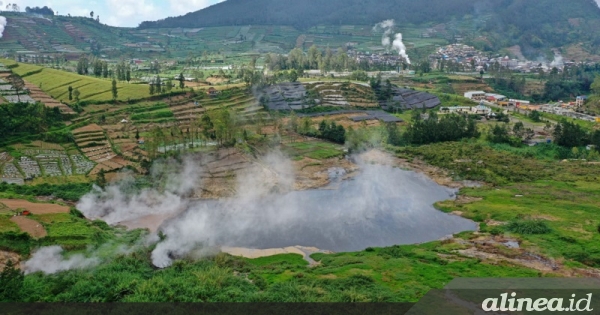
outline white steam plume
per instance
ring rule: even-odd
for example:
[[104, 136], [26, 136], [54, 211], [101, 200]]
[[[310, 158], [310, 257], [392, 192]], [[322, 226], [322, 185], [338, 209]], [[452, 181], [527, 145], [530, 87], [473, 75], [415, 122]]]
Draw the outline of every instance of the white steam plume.
[[76, 206], [88, 219], [101, 219], [111, 225], [134, 221], [145, 216], [160, 215], [172, 215], [187, 208], [188, 200], [182, 197], [192, 192], [198, 183], [200, 169], [192, 159], [188, 159], [183, 162], [183, 167], [179, 167], [179, 163], [173, 160], [155, 163], [150, 171], [154, 182], [165, 182], [163, 191], [156, 188], [146, 188], [135, 194], [128, 193], [132, 178], [128, 178], [117, 185], [108, 186], [105, 190], [95, 187], [93, 192], [85, 195]]
[[100, 259], [96, 257], [92, 257], [88, 258], [81, 254], [76, 254], [66, 258], [62, 256], [63, 249], [59, 246], [42, 247], [32, 255], [32, 258], [23, 263], [24, 269], [26, 274], [37, 272], [42, 272], [46, 274], [52, 274], [63, 271], [74, 269], [83, 269], [93, 267], [100, 263]]
[[7, 21], [5, 17], [1, 16], [0, 17], [0, 38], [4, 37], [3, 36], [3, 33], [5, 28], [7, 24]]
[[395, 21], [392, 19], [386, 20], [375, 25], [373, 29], [374, 32], [383, 31], [382, 40], [382, 45], [387, 49], [392, 49], [398, 51], [399, 55], [405, 59], [408, 64], [411, 64], [410, 59], [406, 51], [406, 47], [403, 41], [403, 37], [401, 33], [394, 34], [392, 41], [392, 37], [395, 25]]
[[564, 65], [563, 57], [561, 55], [557, 55], [551, 63], [550, 65], [551, 67], [555, 67], [562, 68]]

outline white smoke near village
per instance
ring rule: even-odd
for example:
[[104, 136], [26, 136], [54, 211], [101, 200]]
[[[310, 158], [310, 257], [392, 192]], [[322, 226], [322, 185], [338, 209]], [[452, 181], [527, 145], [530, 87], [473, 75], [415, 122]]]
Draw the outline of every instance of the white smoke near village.
[[[422, 175], [386, 166], [357, 162], [361, 170], [352, 180], [341, 181], [344, 171], [331, 171], [332, 188], [294, 192], [295, 176], [292, 161], [280, 152], [273, 152], [258, 159], [237, 175], [233, 197], [216, 200], [198, 200], [191, 198], [193, 190], [211, 188], [202, 186], [202, 165], [197, 158], [186, 158], [182, 162], [171, 160], [158, 163], [152, 168], [152, 180], [166, 183], [159, 188], [131, 189], [132, 179], [103, 188], [97, 188], [82, 198], [77, 207], [89, 219], [101, 219], [112, 225], [124, 225], [130, 228], [155, 226], [151, 234], [145, 237], [138, 246], [156, 245], [151, 254], [152, 263], [159, 268], [169, 267], [174, 260], [186, 258], [199, 259], [218, 253], [222, 247], [277, 248], [298, 245], [337, 251], [356, 251], [371, 246], [389, 246], [395, 244], [418, 243], [437, 239], [446, 235], [475, 228], [473, 223], [461, 218], [444, 214], [432, 208], [434, 202], [453, 198], [454, 191], [436, 184]], [[62, 252], [56, 248], [38, 250], [26, 264], [26, 272], [44, 271], [49, 273], [93, 266], [98, 255], [92, 252], [83, 257], [77, 256], [62, 258]]]
[[387, 49], [391, 49], [396, 51], [405, 59], [408, 64], [412, 64], [406, 51], [406, 47], [403, 41], [403, 34], [399, 33], [394, 34], [395, 22], [392, 18], [391, 20], [386, 20], [375, 25], [372, 32], [379, 32], [383, 31], [382, 39], [381, 41], [383, 46]]
[[1, 16], [0, 17], [0, 38], [4, 37], [3, 36], [3, 33], [7, 25], [7, 21], [5, 17]]
[[558, 54], [550, 64], [551, 68], [552, 67], [562, 68], [564, 65], [564, 61], [562, 56], [559, 55]]

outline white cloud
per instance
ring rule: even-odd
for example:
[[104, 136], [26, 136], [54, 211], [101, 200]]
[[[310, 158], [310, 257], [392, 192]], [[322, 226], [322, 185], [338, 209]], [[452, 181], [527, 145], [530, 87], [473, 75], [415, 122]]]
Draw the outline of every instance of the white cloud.
[[48, 6], [61, 15], [83, 16], [88, 17], [91, 11], [94, 11], [95, 16], [100, 15], [100, 22], [114, 26], [123, 26], [134, 27], [145, 21], [150, 21], [162, 19], [172, 16], [177, 16], [202, 9], [214, 4], [224, 1], [225, 0], [113, 0], [91, 0], [87, 1], [75, 0], [0, 0], [5, 5], [10, 2], [18, 4], [23, 12], [26, 6], [34, 7], [37, 6]]
[[224, 1], [222, 0], [188, 0], [184, 1], [178, 0], [169, 0], [171, 8], [172, 15], [183, 15], [187, 13], [196, 11], [205, 8], [209, 6]]
[[137, 26], [140, 22], [148, 20], [154, 20], [162, 18], [165, 13], [161, 10], [150, 0], [106, 0], [106, 10], [108, 15], [107, 19], [103, 19], [104, 23], [115, 26]]

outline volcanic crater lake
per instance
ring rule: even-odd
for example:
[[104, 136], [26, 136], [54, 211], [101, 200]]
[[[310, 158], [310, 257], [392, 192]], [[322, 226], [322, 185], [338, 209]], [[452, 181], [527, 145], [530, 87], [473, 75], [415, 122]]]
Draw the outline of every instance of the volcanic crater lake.
[[[444, 213], [434, 208], [434, 203], [455, 198], [457, 190], [441, 186], [422, 174], [382, 165], [365, 165], [356, 177], [339, 182], [337, 189], [321, 189], [274, 194], [257, 198], [211, 201], [199, 201], [175, 220], [165, 223], [167, 235], [173, 233], [180, 237], [209, 238], [211, 244], [215, 245], [265, 249], [300, 245], [338, 252], [363, 250], [368, 247], [382, 247], [395, 245], [420, 243], [437, 240], [448, 235], [477, 229], [476, 223], [461, 217]], [[184, 226], [201, 221], [202, 229], [195, 229], [198, 234], [191, 236]]]

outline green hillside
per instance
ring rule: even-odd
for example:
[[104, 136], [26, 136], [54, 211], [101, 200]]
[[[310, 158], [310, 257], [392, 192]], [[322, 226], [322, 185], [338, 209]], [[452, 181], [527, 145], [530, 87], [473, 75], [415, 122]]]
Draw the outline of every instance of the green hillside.
[[[319, 1], [309, 0], [229, 0], [205, 9], [182, 16], [169, 18], [154, 22], [145, 22], [140, 25], [141, 29], [155, 28], [196, 27], [235, 25], [289, 25], [301, 30], [306, 30], [318, 25], [371, 25], [387, 19], [395, 19], [400, 26], [450, 23], [445, 31], [457, 35], [477, 36], [482, 35], [481, 39], [488, 49], [497, 49], [518, 44], [523, 46], [526, 54], [533, 55], [542, 48], [557, 47], [580, 42], [590, 43], [590, 48], [596, 49], [600, 41], [600, 36], [596, 31], [600, 23], [600, 10], [594, 0], [575, 0], [571, 1], [549, 0], [530, 1], [526, 0], [502, 0], [485, 2], [472, 0], [425, 0], [421, 1], [403, 0], [370, 1], [346, 0]], [[470, 22], [470, 33], [460, 29], [458, 24], [464, 21]], [[484, 22], [478, 21], [476, 17], [486, 17]]]

